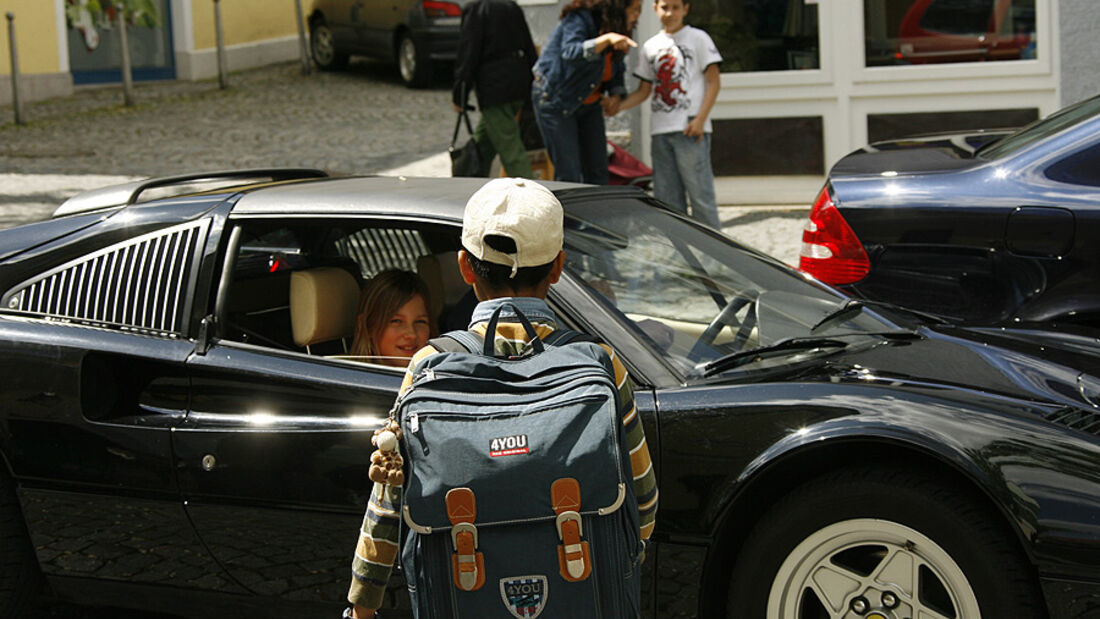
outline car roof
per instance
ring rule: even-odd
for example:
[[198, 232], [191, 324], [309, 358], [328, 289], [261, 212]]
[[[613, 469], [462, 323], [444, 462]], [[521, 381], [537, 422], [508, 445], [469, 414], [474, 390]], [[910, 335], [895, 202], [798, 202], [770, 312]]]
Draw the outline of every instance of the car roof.
[[[380, 215], [421, 216], [461, 221], [465, 205], [470, 196], [489, 181], [483, 178], [444, 178], [380, 177], [354, 177], [325, 179], [268, 186], [248, 191], [235, 203], [233, 215]], [[581, 184], [537, 181], [555, 192], [588, 187]]]

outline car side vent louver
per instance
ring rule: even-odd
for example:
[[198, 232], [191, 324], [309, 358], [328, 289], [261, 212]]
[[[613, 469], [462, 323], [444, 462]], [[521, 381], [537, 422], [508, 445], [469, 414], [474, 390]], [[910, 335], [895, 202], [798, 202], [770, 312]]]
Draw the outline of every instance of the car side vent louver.
[[180, 333], [185, 322], [188, 283], [192, 276], [197, 252], [204, 242], [209, 221], [201, 220], [153, 232], [103, 249], [72, 261], [20, 285], [5, 295], [4, 307], [24, 313], [89, 325], [127, 330], [153, 335], [172, 336]]
[[1100, 436], [1100, 411], [1095, 411], [1073, 407], [1064, 407], [1042, 415], [1050, 422], [1093, 435]]

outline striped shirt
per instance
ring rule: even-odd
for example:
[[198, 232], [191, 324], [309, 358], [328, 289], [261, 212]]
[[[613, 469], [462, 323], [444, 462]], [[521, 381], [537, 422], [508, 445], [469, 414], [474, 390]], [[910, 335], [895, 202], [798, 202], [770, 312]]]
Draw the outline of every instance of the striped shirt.
[[[353, 576], [348, 598], [351, 603], [368, 608], [379, 608], [399, 547], [399, 523], [402, 488], [375, 483], [369, 500], [352, 565]], [[619, 392], [618, 403], [629, 446], [634, 488], [640, 515], [640, 531], [642, 539], [649, 540], [654, 527], [658, 498], [656, 481], [643, 428], [635, 407], [632, 383], [623, 365], [612, 349], [604, 344], [611, 358]], [[470, 330], [484, 337], [489, 317], [500, 304], [507, 302], [516, 305], [531, 322], [540, 338], [544, 338], [557, 329], [556, 318], [544, 300], [528, 297], [515, 297], [487, 301], [479, 304], [473, 314]], [[530, 341], [523, 326], [505, 309], [496, 327], [495, 350], [497, 355], [520, 355], [528, 346]], [[412, 358], [401, 389], [402, 394], [412, 382], [411, 369], [426, 357], [439, 351], [429, 346], [417, 352]]]

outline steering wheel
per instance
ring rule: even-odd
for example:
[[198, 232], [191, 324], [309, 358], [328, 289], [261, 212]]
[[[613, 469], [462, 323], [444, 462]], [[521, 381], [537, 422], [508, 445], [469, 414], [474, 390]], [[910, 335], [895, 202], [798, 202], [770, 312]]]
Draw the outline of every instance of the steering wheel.
[[[756, 322], [755, 302], [759, 292], [753, 290], [749, 290], [739, 294], [730, 300], [712, 320], [693, 345], [687, 357], [690, 361], [697, 361], [713, 343], [721, 332], [727, 326], [738, 328], [734, 333], [733, 345], [736, 351], [744, 346]], [[743, 321], [737, 321], [735, 314], [749, 303], [753, 303]]]

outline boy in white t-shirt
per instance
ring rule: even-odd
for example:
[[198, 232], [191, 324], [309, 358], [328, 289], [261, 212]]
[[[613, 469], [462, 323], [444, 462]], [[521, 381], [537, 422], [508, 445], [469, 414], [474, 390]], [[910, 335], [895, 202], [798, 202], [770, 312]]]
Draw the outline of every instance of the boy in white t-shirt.
[[637, 105], [649, 98], [652, 91], [651, 143], [654, 196], [686, 214], [690, 201], [692, 217], [720, 230], [710, 158], [712, 124], [709, 117], [720, 88], [720, 63], [722, 58], [712, 40], [704, 31], [683, 23], [691, 5], [683, 0], [655, 0], [654, 9], [663, 29], [644, 43], [639, 53], [639, 60], [635, 75], [641, 80], [639, 88], [621, 101], [620, 111]]

